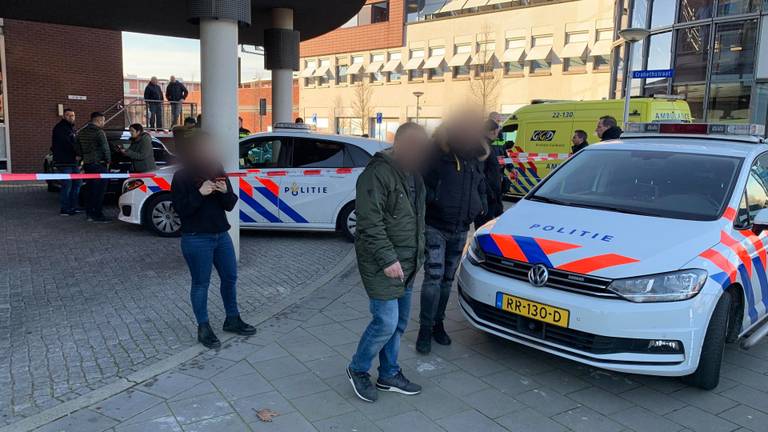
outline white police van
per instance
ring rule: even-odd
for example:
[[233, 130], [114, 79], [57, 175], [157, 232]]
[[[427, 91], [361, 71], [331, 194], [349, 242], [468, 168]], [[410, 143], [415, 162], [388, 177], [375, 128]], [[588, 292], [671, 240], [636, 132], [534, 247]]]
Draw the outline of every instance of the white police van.
[[768, 332], [768, 287], [766, 245], [768, 238], [768, 147], [760, 137], [765, 129], [757, 125], [655, 124], [630, 124], [622, 139], [587, 147], [554, 171], [505, 214], [478, 230], [468, 245], [458, 276], [460, 305], [466, 317], [479, 329], [547, 352], [593, 366], [629, 373], [684, 377], [689, 384], [710, 390], [718, 384], [724, 344], [741, 339], [743, 348], [751, 347]]
[[[357, 178], [374, 154], [390, 146], [386, 142], [350, 136], [311, 133], [308, 128], [291, 124], [278, 124], [272, 132], [250, 135], [239, 140], [239, 160], [242, 177], [230, 177], [233, 186], [239, 186], [239, 207], [241, 227], [246, 229], [339, 231], [352, 239], [356, 223], [354, 212], [355, 187]], [[142, 224], [160, 236], [177, 236], [180, 232], [180, 219], [172, 207], [170, 187], [175, 166], [156, 171], [156, 177], [127, 180], [123, 185], [123, 192], [119, 201], [119, 220], [133, 224]]]

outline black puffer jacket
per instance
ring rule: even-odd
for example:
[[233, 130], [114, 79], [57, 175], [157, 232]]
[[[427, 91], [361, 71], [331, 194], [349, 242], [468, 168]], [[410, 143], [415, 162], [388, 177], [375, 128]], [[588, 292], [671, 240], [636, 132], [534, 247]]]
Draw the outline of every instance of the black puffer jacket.
[[460, 155], [450, 149], [451, 145], [443, 145], [431, 164], [424, 178], [425, 185], [427, 190], [426, 211], [426, 224], [442, 231], [451, 232], [457, 232], [468, 231], [470, 224], [474, 221], [475, 217], [487, 211], [486, 185], [484, 169], [485, 160], [489, 155], [488, 147], [477, 145], [481, 149], [470, 155]]
[[63, 119], [54, 126], [52, 133], [52, 144], [51, 148], [54, 164], [61, 166], [73, 166], [77, 163], [75, 147], [76, 141], [76, 133], [74, 125]]
[[604, 141], [616, 139], [620, 138], [623, 131], [620, 127], [616, 126], [612, 126], [604, 132], [601, 138], [601, 141]]

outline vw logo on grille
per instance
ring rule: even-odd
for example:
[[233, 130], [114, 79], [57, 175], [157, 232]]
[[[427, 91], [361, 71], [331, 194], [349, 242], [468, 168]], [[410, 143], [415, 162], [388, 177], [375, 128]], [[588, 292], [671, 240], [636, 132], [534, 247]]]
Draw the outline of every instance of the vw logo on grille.
[[548, 270], [544, 265], [540, 264], [536, 264], [529, 270], [528, 275], [528, 279], [531, 284], [535, 286], [540, 287], [544, 286], [547, 282], [549, 277]]

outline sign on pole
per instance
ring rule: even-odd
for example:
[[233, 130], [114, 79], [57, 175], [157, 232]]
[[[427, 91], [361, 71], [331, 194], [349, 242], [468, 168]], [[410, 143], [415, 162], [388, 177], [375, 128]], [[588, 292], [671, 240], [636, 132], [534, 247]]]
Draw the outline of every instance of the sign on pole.
[[259, 115], [264, 117], [267, 113], [267, 102], [266, 98], [260, 98], [259, 103]]
[[317, 114], [315, 113], [313, 113], [311, 118], [311, 122], [316, 125], [317, 123]]
[[659, 78], [672, 78], [674, 75], [674, 69], [659, 69], [657, 70], [643, 70], [633, 71], [632, 78], [636, 79]]
[[377, 124], [381, 124], [383, 120], [383, 114], [381, 112], [377, 112], [376, 115], [376, 122]]

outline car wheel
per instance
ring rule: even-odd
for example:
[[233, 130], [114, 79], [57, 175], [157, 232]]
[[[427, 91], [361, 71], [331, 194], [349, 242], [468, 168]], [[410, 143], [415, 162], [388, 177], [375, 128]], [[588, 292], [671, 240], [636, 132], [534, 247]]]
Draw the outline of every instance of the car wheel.
[[719, 384], [720, 371], [728, 329], [732, 298], [730, 292], [725, 291], [718, 301], [708, 326], [703, 344], [698, 367], [694, 373], [682, 378], [683, 382], [689, 385], [708, 390], [714, 389]]
[[357, 219], [355, 211], [355, 203], [351, 202], [342, 208], [338, 216], [337, 227], [340, 232], [350, 241], [354, 241], [357, 224]]
[[170, 194], [162, 194], [150, 198], [145, 205], [144, 216], [144, 224], [152, 231], [156, 234], [163, 237], [174, 237], [180, 235], [181, 223], [179, 216], [173, 207]]

